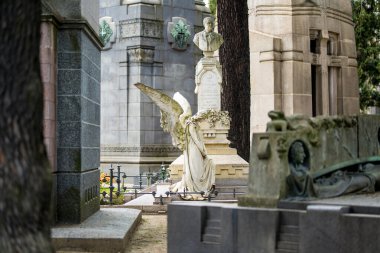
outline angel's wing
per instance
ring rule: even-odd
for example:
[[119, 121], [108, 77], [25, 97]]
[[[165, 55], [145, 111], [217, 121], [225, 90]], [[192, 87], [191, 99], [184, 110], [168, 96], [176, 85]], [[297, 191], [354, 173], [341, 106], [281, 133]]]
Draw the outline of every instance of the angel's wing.
[[141, 83], [137, 83], [134, 85], [138, 88], [146, 95], [160, 108], [161, 112], [161, 126], [163, 130], [170, 133], [172, 137], [173, 144], [183, 150], [184, 146], [184, 138], [185, 130], [181, 124], [179, 120], [179, 116], [184, 112], [182, 108], [179, 103], [170, 97], [160, 91], [145, 85]]

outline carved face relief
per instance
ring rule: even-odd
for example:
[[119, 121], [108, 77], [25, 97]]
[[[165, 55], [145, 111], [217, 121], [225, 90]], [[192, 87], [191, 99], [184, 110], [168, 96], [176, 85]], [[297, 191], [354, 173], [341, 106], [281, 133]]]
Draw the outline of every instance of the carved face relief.
[[308, 156], [306, 148], [302, 141], [296, 141], [291, 145], [289, 153], [289, 162], [294, 165], [303, 165], [308, 162], [305, 160], [308, 159]]

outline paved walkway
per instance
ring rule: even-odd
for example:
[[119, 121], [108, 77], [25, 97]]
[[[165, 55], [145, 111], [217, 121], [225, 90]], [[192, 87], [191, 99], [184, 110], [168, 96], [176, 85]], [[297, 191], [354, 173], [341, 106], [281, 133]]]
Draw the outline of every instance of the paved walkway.
[[135, 232], [130, 240], [125, 253], [167, 253], [167, 215], [143, 215], [142, 220], [140, 224], [137, 228]]

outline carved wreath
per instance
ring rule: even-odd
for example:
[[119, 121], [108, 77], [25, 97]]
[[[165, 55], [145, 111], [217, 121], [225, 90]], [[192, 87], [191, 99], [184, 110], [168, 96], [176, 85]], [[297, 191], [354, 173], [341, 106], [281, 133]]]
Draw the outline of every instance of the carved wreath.
[[230, 125], [231, 117], [230, 119], [228, 111], [218, 111], [213, 109], [209, 109], [207, 110], [198, 112], [197, 114], [192, 117], [191, 118], [192, 121], [197, 122], [201, 121], [202, 120], [207, 120], [211, 128], [214, 128], [216, 124], [216, 122], [220, 121], [223, 126], [229, 127]]
[[175, 25], [171, 31], [171, 35], [172, 35], [176, 44], [179, 48], [184, 48], [191, 34], [190, 33], [188, 29], [188, 26], [181, 20], [179, 20]]

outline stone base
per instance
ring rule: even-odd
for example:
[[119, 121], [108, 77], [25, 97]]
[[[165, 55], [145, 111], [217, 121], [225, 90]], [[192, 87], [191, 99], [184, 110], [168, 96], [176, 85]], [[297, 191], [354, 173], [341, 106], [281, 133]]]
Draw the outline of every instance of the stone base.
[[[249, 165], [246, 161], [236, 154], [232, 154], [228, 155], [209, 155], [215, 164], [215, 174], [216, 186], [229, 185], [247, 185], [248, 181], [248, 177]], [[173, 182], [177, 182], [181, 180], [183, 175], [184, 155], [180, 155], [169, 167], [170, 171], [170, 177]]]
[[52, 240], [55, 251], [62, 252], [124, 252], [130, 237], [141, 220], [141, 210], [118, 208], [103, 208], [82, 223], [77, 225], [73, 225], [57, 226], [52, 229]]
[[57, 186], [56, 215], [57, 223], [74, 224], [79, 224], [99, 210], [100, 206], [99, 201], [99, 179], [100, 173], [98, 169], [77, 173], [56, 173], [52, 175]]
[[273, 208], [277, 206], [279, 200], [276, 198], [260, 198], [251, 194], [249, 194], [242, 196], [238, 197], [238, 202], [239, 206], [248, 207], [258, 207]]
[[[227, 136], [230, 127], [229, 124], [230, 119], [227, 112], [211, 110], [207, 110], [198, 115], [202, 120], [199, 121], [201, 135], [207, 151], [208, 157], [212, 159], [215, 165], [215, 180], [216, 188], [227, 186], [232, 189], [235, 187], [244, 186], [248, 185], [249, 164], [237, 154], [237, 150], [229, 147], [230, 141], [228, 141]], [[184, 156], [182, 155], [173, 161], [169, 167], [170, 173], [170, 178], [173, 182], [177, 182], [182, 179], [184, 163]]]
[[[246, 194], [248, 189], [248, 175], [249, 167], [248, 163], [235, 153], [233, 154], [234, 149], [230, 149], [232, 154], [224, 155], [208, 155], [214, 162], [216, 167], [215, 170], [215, 184], [218, 195], [211, 200], [214, 201], [219, 201], [232, 200], [236, 201], [241, 194]], [[183, 173], [183, 160], [184, 158], [182, 154], [169, 166], [170, 172], [170, 177], [173, 182], [177, 182], [181, 180]], [[172, 196], [172, 201], [175, 201], [174, 196]]]
[[[379, 230], [380, 224], [380, 214], [379, 209], [372, 206], [365, 208], [365, 206], [357, 207], [358, 203], [345, 205], [340, 205], [337, 200], [326, 203], [321, 202], [317, 203], [305, 202], [302, 208], [299, 208], [299, 203], [289, 203], [281, 208], [257, 208], [235, 207], [230, 205], [201, 202], [175, 202], [168, 206], [168, 239], [168, 253], [199, 253], [214, 252], [227, 253], [234, 252], [238, 253], [255, 252], [275, 253], [284, 252], [315, 253], [336, 252], [380, 252]], [[373, 203], [374, 195], [367, 195], [367, 203]], [[356, 197], [358, 202], [363, 203], [364, 196]]]

